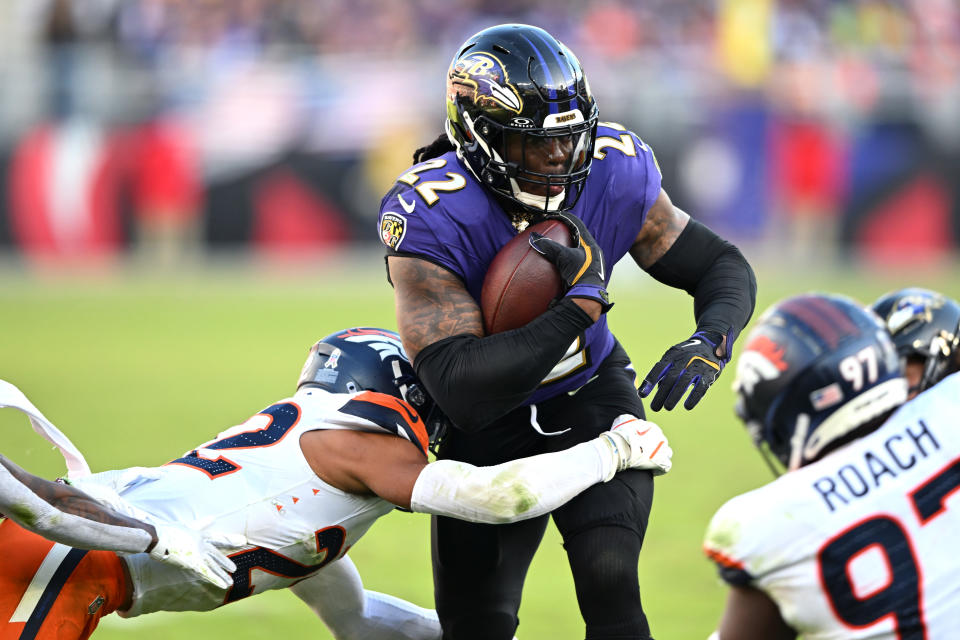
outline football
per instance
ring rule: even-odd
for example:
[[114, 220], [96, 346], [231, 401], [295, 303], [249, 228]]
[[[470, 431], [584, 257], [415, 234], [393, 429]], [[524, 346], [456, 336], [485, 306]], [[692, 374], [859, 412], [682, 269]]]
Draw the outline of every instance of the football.
[[502, 247], [492, 261], [486, 273], [481, 292], [481, 308], [487, 333], [491, 334], [521, 327], [545, 311], [551, 302], [563, 293], [563, 284], [555, 266], [529, 245], [530, 233], [534, 231], [568, 246], [572, 245], [572, 236], [566, 225], [558, 220], [546, 220], [530, 226], [513, 238]]

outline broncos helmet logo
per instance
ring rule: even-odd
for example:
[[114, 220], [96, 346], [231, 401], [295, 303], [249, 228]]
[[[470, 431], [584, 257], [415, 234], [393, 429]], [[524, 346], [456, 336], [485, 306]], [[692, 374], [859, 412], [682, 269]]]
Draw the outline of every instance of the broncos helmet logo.
[[449, 73], [450, 85], [450, 93], [470, 98], [476, 104], [486, 103], [506, 109], [519, 114], [523, 108], [523, 102], [517, 90], [510, 82], [503, 64], [493, 55], [483, 52], [478, 52], [457, 61]]
[[734, 384], [734, 389], [743, 391], [747, 393], [753, 393], [754, 388], [758, 383], [775, 379], [788, 369], [788, 364], [784, 359], [785, 347], [778, 345], [768, 337], [764, 335], [758, 335], [747, 343], [745, 349], [738, 362], [736, 378]]

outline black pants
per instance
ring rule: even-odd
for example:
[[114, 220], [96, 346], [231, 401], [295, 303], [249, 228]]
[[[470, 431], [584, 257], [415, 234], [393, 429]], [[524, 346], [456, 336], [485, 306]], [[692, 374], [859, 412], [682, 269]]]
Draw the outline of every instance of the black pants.
[[[650, 472], [632, 470], [618, 474], [611, 482], [596, 484], [551, 514], [564, 540], [588, 639], [648, 639], [649, 629], [640, 601], [637, 564], [653, 498], [653, 481]], [[525, 574], [546, 529], [548, 515], [509, 525], [474, 524], [443, 517], [434, 517], [432, 529], [435, 598], [445, 640], [511, 640], [518, 623], [518, 611]], [[609, 429], [617, 416], [626, 413], [644, 416], [627, 355], [618, 344], [598, 370], [597, 376], [573, 394], [565, 393], [537, 405], [536, 421], [543, 432], [569, 431], [553, 436], [542, 435], [531, 425], [531, 407], [522, 406], [475, 435], [451, 430], [440, 446], [440, 457], [486, 465], [571, 447]]]

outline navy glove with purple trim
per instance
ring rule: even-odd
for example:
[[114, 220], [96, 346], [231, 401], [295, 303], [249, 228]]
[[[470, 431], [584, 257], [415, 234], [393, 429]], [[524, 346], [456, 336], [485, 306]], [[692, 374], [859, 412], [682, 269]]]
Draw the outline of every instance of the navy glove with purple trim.
[[[724, 336], [718, 332], [708, 331], [697, 331], [686, 341], [669, 348], [661, 359], [646, 376], [639, 390], [639, 395], [646, 398], [657, 385], [658, 389], [649, 406], [651, 410], [658, 411], [662, 408], [672, 410], [688, 390], [693, 387], [684, 403], [684, 409], [690, 410], [697, 404], [720, 374], [729, 359], [729, 349], [724, 342]], [[727, 335], [727, 344], [732, 343], [731, 336]], [[723, 355], [717, 356], [719, 350]]]

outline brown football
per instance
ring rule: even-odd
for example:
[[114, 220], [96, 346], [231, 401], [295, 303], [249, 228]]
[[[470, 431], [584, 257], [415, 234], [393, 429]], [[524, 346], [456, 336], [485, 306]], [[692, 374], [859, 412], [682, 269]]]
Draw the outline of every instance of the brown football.
[[573, 243], [570, 232], [565, 224], [557, 220], [547, 220], [532, 225], [505, 244], [493, 259], [486, 273], [481, 292], [481, 307], [487, 333], [491, 334], [521, 327], [548, 309], [549, 304], [563, 292], [563, 284], [555, 266], [532, 248], [529, 243], [530, 232], [535, 231], [553, 240], [569, 246]]

